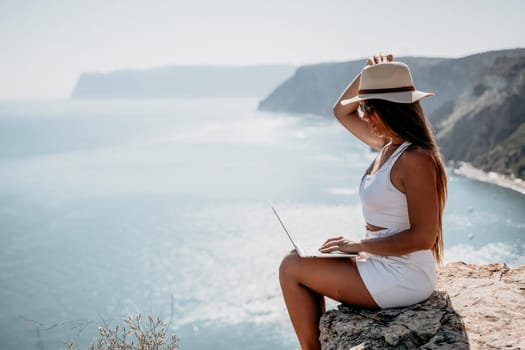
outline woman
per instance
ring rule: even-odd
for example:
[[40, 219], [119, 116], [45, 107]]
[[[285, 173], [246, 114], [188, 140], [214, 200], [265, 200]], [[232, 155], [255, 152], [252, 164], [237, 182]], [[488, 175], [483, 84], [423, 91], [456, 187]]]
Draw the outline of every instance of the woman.
[[364, 143], [380, 152], [363, 177], [359, 191], [363, 206], [363, 213], [366, 223], [366, 238], [360, 241], [352, 241], [343, 237], [330, 238], [320, 248], [320, 252], [360, 252], [359, 258], [310, 259], [302, 258], [293, 252], [284, 258], [280, 268], [280, 282], [285, 302], [302, 350], [320, 349], [319, 336], [319, 318], [325, 311], [324, 296], [349, 304], [371, 308], [383, 308], [407, 306], [427, 299], [435, 288], [436, 264], [441, 261], [443, 248], [442, 231], [442, 215], [446, 198], [447, 184], [445, 170], [434, 138], [418, 99], [432, 95], [415, 89], [408, 66], [399, 62], [393, 62], [392, 55], [378, 55], [369, 59], [368, 63], [347, 88], [335, 104], [334, 114], [343, 126]]

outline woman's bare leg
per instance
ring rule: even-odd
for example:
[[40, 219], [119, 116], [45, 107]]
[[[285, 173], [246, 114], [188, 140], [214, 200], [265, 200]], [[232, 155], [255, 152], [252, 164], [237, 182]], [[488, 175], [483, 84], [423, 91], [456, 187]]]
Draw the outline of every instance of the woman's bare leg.
[[355, 259], [345, 258], [324, 259], [302, 258], [295, 253], [291, 253], [283, 259], [279, 271], [281, 287], [288, 312], [299, 341], [302, 350], [320, 350], [319, 335], [319, 320], [324, 310], [324, 296], [343, 302], [364, 307], [377, 308], [377, 305], [369, 293], [358, 272]]

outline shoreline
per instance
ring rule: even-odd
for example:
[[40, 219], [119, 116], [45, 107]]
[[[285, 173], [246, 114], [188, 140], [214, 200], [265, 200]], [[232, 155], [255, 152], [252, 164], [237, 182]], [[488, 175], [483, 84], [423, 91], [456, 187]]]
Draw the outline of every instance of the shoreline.
[[480, 169], [476, 168], [467, 162], [459, 162], [453, 166], [453, 173], [468, 178], [497, 185], [501, 187], [507, 188], [515, 191], [525, 195], [525, 181], [518, 178], [514, 178], [494, 172], [486, 172]]

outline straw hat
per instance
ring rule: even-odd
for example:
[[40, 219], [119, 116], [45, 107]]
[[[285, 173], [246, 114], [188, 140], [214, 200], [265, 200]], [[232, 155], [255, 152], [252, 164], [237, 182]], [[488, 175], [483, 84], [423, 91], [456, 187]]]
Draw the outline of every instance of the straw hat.
[[401, 62], [388, 62], [366, 66], [362, 69], [361, 73], [358, 96], [340, 101], [342, 105], [346, 105], [360, 101], [370, 99], [381, 99], [401, 103], [412, 103], [424, 97], [428, 97], [435, 94], [416, 90], [412, 78], [408, 65]]

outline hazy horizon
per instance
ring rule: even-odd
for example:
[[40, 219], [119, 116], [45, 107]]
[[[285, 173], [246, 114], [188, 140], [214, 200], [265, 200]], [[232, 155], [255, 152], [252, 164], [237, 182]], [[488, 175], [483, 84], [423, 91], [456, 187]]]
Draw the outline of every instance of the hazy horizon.
[[460, 2], [449, 0], [432, 3], [424, 3], [413, 0], [396, 3], [378, 0], [372, 4], [341, 0], [326, 2], [319, 0], [293, 0], [286, 3], [257, 0], [248, 3], [238, 0], [192, 2], [188, 1], [114, 1], [107, 3], [100, 0], [89, 2], [59, 0], [48, 3], [32, 1], [0, 1], [0, 77], [0, 99], [60, 98], [69, 96], [80, 74], [154, 68], [178, 65], [245, 65], [291, 64], [297, 66], [327, 62], [339, 62], [365, 58], [379, 51], [390, 52], [397, 56], [416, 56], [456, 58], [487, 51], [525, 47], [525, 25], [520, 15], [525, 11], [525, 3], [518, 0], [500, 2], [471, 0]]

